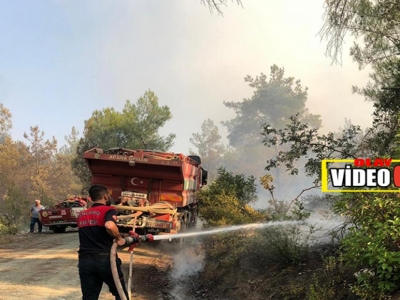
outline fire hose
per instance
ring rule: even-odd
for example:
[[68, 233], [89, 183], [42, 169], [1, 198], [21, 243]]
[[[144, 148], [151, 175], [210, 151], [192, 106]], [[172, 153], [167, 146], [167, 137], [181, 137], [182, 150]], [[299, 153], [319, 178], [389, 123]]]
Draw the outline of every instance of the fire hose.
[[[111, 248], [110, 255], [110, 261], [111, 269], [114, 281], [119, 295], [122, 300], [128, 300], [123, 289], [119, 276], [118, 272], [116, 259], [117, 255], [117, 248], [118, 246], [116, 242], [114, 242]], [[153, 241], [154, 239], [153, 235], [149, 234], [145, 235], [139, 235], [133, 231], [128, 232], [130, 235], [124, 238], [126, 242], [124, 246], [130, 245], [129, 250], [131, 253], [130, 258], [129, 275], [131, 278], [132, 271], [133, 249], [140, 243], [146, 241]], [[128, 290], [131, 291], [131, 287], [129, 283]], [[129, 294], [130, 296], [130, 291]]]

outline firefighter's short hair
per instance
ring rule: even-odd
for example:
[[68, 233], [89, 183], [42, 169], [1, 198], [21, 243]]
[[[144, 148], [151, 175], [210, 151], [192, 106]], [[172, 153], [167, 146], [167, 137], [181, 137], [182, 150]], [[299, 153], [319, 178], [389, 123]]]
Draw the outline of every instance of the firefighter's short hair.
[[92, 185], [89, 189], [89, 194], [93, 202], [94, 201], [100, 200], [105, 196], [103, 195], [108, 194], [108, 188], [103, 185], [97, 184], [96, 185]]

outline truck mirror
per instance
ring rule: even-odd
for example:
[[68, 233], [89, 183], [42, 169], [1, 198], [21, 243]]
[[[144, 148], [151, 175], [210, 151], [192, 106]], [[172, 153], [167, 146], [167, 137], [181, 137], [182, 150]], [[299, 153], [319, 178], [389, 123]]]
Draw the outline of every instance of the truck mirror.
[[201, 168], [202, 172], [202, 185], [207, 185], [208, 171], [203, 169], [204, 168]]

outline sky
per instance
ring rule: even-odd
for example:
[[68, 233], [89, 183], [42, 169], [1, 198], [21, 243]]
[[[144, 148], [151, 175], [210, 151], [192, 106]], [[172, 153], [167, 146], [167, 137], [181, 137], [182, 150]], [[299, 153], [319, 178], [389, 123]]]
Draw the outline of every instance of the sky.
[[229, 1], [223, 16], [213, 13], [198, 0], [109, 1], [65, 0], [15, 0], [3, 1], [0, 13], [0, 102], [12, 112], [12, 138], [23, 141], [23, 133], [38, 125], [47, 138], [56, 137], [61, 147], [73, 126], [82, 133], [85, 121], [91, 117], [93, 111], [111, 106], [120, 111], [127, 100], [135, 101], [149, 89], [155, 92], [161, 105], [167, 105], [174, 117], [159, 131], [163, 134], [175, 133], [177, 137], [171, 151], [187, 153], [193, 146], [189, 140], [193, 133], [200, 132], [203, 121], [209, 118], [219, 125], [222, 135], [226, 135], [225, 128], [218, 124], [234, 117], [233, 111], [224, 106], [223, 101], [239, 102], [251, 97], [253, 90], [243, 81], [246, 75], [256, 76], [262, 73], [268, 74], [273, 63], [285, 69], [285, 75], [299, 79], [308, 89], [307, 106], [312, 113], [321, 115], [324, 131], [334, 131], [344, 124], [346, 118], [363, 127], [371, 126], [372, 104], [365, 102], [362, 96], [351, 94], [352, 85], [364, 86], [368, 81], [368, 70], [360, 70], [348, 55], [351, 38], [347, 39], [344, 48], [342, 65], [332, 64], [332, 59], [325, 55], [326, 42], [317, 34], [323, 25], [323, 1], [295, 0], [242, 0], [243, 7]]

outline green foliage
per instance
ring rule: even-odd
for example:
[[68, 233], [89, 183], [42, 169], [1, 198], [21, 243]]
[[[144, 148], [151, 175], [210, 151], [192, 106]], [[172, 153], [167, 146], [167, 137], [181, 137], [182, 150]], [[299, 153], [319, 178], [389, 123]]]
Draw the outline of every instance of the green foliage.
[[214, 226], [236, 224], [243, 224], [256, 222], [265, 220], [268, 216], [261, 212], [247, 205], [257, 200], [255, 182], [255, 178], [251, 176], [246, 178], [243, 174], [235, 175], [224, 168], [220, 167], [218, 170], [218, 176], [209, 187], [198, 192], [199, 206], [199, 214], [201, 219], [205, 221], [210, 226]]
[[206, 263], [213, 264], [217, 263], [219, 264], [214, 266], [217, 268], [221, 268], [221, 271], [226, 272], [226, 271], [238, 266], [238, 262], [240, 262], [242, 257], [244, 256], [243, 252], [246, 247], [247, 238], [245, 235], [236, 233], [225, 233], [227, 234], [211, 237], [206, 240], [206, 245], [205, 259]]
[[266, 216], [247, 205], [257, 199], [255, 183], [255, 178], [251, 176], [247, 178], [242, 174], [238, 175], [234, 175], [221, 167], [217, 170], [219, 175], [216, 179], [209, 187], [198, 192], [199, 204], [199, 213], [201, 218], [210, 226], [251, 223], [264, 220]]
[[9, 235], [15, 235], [19, 230], [17, 224], [14, 224], [10, 225], [8, 220], [4, 216], [0, 218], [0, 236]]
[[2, 231], [3, 233], [12, 234], [16, 233], [19, 227], [27, 218], [29, 210], [30, 204], [26, 198], [24, 200], [25, 191], [17, 186], [8, 186], [7, 193], [3, 198], [0, 204], [1, 211], [0, 218], [0, 222], [4, 227]]
[[15, 226], [8, 226], [1, 223], [1, 218], [0, 220], [0, 245], [7, 244], [8, 244], [14, 241], [15, 234], [18, 232], [18, 228]]
[[0, 223], [0, 235], [2, 235], [8, 233], [8, 229], [6, 225], [5, 227], [5, 225]]
[[[232, 233], [217, 236], [207, 239], [204, 245], [206, 253], [204, 271], [204, 277], [217, 288], [218, 295], [223, 299], [265, 299], [266, 295], [271, 299], [298, 299], [321, 300], [356, 299], [348, 296], [351, 294], [348, 284], [354, 281], [353, 270], [345, 265], [342, 257], [336, 253], [329, 251], [323, 256], [318, 248], [314, 248], [304, 239], [298, 239], [297, 230], [292, 226], [268, 228], [260, 231]], [[219, 287], [230, 287], [225, 289]]]
[[[368, 295], [378, 299], [400, 287], [400, 254], [398, 245], [400, 238], [400, 219], [396, 216], [400, 216], [400, 207], [397, 194], [389, 193], [374, 194], [370, 193], [361, 194], [345, 193], [335, 198], [334, 211], [345, 218], [349, 227], [347, 234], [342, 241], [343, 259], [352, 266], [359, 269], [369, 270], [359, 275], [357, 279], [357, 283], [353, 285], [353, 292], [362, 297], [369, 300]], [[350, 126], [343, 131], [343, 135], [338, 137], [333, 134], [320, 135], [315, 131], [309, 129], [306, 124], [302, 124], [293, 117], [293, 123], [284, 130], [276, 130], [266, 127], [266, 134], [280, 135], [280, 142], [290, 143], [290, 149], [286, 152], [281, 152], [276, 160], [270, 160], [268, 168], [272, 167], [276, 164], [284, 164], [294, 175], [298, 171], [294, 163], [298, 159], [307, 154], [311, 156], [306, 165], [307, 174], [311, 176], [318, 176], [314, 183], [319, 184], [320, 174], [320, 160], [330, 158], [355, 158], [365, 146], [357, 142], [357, 136], [360, 132], [358, 127]], [[265, 143], [274, 143], [274, 137], [265, 139]], [[371, 143], [368, 149], [371, 153], [375, 151]], [[390, 142], [396, 146], [398, 142], [396, 138]], [[392, 153], [396, 154], [397, 149], [393, 147]]]
[[[349, 33], [359, 40], [354, 44], [350, 52], [353, 58], [359, 63], [360, 67], [370, 63], [375, 64], [392, 58], [399, 55], [400, 45], [399, 31], [400, 29], [400, 5], [399, 1], [385, 0], [376, 1], [372, 0], [325, 0], [325, 24], [320, 33], [322, 37], [328, 38], [328, 43], [327, 52], [335, 61], [339, 61], [345, 35]], [[358, 42], [362, 40], [363, 44]]]
[[240, 232], [221, 235], [210, 238], [206, 243], [206, 262], [209, 264], [217, 264], [215, 268], [222, 268], [225, 272], [229, 272], [233, 269], [251, 269], [258, 273], [262, 273], [267, 268], [278, 265], [284, 266], [293, 265], [298, 265], [306, 259], [309, 247], [309, 241], [300, 231], [300, 227], [296, 225], [288, 225], [286, 226], [272, 227], [251, 232]]
[[346, 297], [349, 293], [349, 289], [345, 279], [349, 276], [345, 273], [349, 273], [349, 269], [345, 265], [342, 257], [340, 256], [328, 256], [323, 259], [323, 264], [322, 268], [316, 270], [313, 275], [312, 282], [309, 287], [306, 298], [308, 300], [329, 300], [346, 299]]
[[265, 220], [266, 216], [247, 205], [243, 205], [236, 197], [222, 193], [223, 194], [212, 195], [207, 193], [207, 191], [201, 191], [199, 194], [199, 201], [201, 201], [199, 205], [199, 212], [200, 218], [206, 222], [208, 226], [217, 226], [235, 224], [243, 224], [252, 223]]
[[348, 233], [342, 241], [343, 247], [343, 256], [347, 262], [360, 269], [365, 269], [369, 271], [361, 272], [357, 278], [357, 285], [354, 286], [354, 291], [360, 296], [366, 295], [373, 292], [377, 295], [383, 295], [400, 287], [400, 209], [400, 205], [397, 195], [388, 193], [389, 194], [359, 194], [356, 196], [347, 194], [343, 194], [340, 199], [335, 205], [335, 211], [348, 218], [349, 222], [353, 224]]
[[252, 175], [246, 178], [243, 174], [239, 174], [233, 175], [233, 173], [226, 171], [226, 169], [221, 166], [218, 170], [218, 178], [212, 184], [209, 188], [208, 192], [212, 194], [216, 194], [224, 192], [228, 195], [236, 197], [242, 205], [249, 204], [257, 200], [257, 196], [255, 184], [255, 179]]
[[289, 122], [292, 115], [299, 113], [304, 120], [316, 127], [320, 126], [320, 121], [319, 116], [309, 114], [305, 106], [307, 98], [307, 88], [303, 89], [301, 85], [300, 80], [296, 80], [292, 77], [284, 77], [285, 73], [283, 68], [273, 65], [271, 71], [269, 81], [266, 75], [262, 73], [254, 78], [248, 75], [245, 79], [254, 90], [253, 96], [238, 103], [232, 102], [224, 102], [225, 106], [232, 109], [236, 112], [236, 117], [230, 121], [224, 122], [228, 129], [229, 133], [228, 137], [231, 145], [235, 147], [250, 144], [254, 145], [261, 141], [260, 130], [262, 125], [268, 123], [277, 128], [282, 128]]
[[0, 104], [0, 143], [3, 143], [5, 138], [9, 133], [9, 131], [12, 127], [12, 119], [11, 121], [12, 116], [10, 111], [1, 103]]
[[79, 131], [73, 126], [71, 129], [71, 134], [67, 136], [65, 136], [66, 145], [60, 148], [60, 153], [65, 154], [72, 155], [72, 156], [76, 155], [77, 148], [79, 143]]
[[127, 100], [122, 112], [115, 111], [114, 108], [106, 108], [100, 111], [96, 110], [89, 119], [85, 121], [85, 126], [83, 136], [79, 141], [77, 148], [77, 155], [73, 162], [73, 169], [87, 188], [90, 184], [90, 173], [83, 159], [83, 153], [88, 150], [95, 147], [106, 149], [117, 147], [132, 149], [145, 149], [161, 151], [166, 151], [172, 146], [175, 136], [173, 133], [163, 138], [158, 132], [172, 116], [169, 107], [165, 106], [160, 106], [158, 98], [155, 93], [149, 90], [134, 104]]
[[299, 200], [304, 190], [290, 201], [280, 200], [276, 199], [274, 195], [274, 190], [275, 188], [273, 184], [274, 178], [270, 174], [266, 174], [260, 178], [260, 182], [264, 189], [268, 190], [271, 197], [268, 201], [269, 206], [265, 211], [270, 215], [272, 220], [303, 220], [307, 219], [310, 215], [310, 210], [306, 209], [303, 202]]
[[[269, 295], [274, 290], [274, 296], [278, 299], [303, 299], [308, 291], [308, 285], [296, 278], [298, 272], [291, 268], [302, 268], [311, 257], [318, 262], [319, 257], [315, 257], [315, 253], [310, 253], [310, 248], [313, 244], [316, 229], [312, 226], [289, 223], [285, 225], [274, 226], [252, 231], [237, 231], [233, 233], [221, 234], [210, 237], [205, 240], [203, 245], [205, 254], [204, 278], [211, 282], [213, 286], [229, 286], [236, 290], [233, 296], [231, 288], [217, 291], [224, 297], [231, 299], [236, 299], [251, 295], [255, 299], [264, 299], [265, 294], [261, 290], [266, 290]], [[294, 199], [291, 205], [283, 201], [276, 201], [267, 211], [253, 211], [258, 215], [250, 214], [244, 210], [243, 203], [233, 195], [241, 194], [239, 189], [232, 183], [238, 180], [238, 186], [254, 186], [254, 178], [246, 184], [246, 179], [242, 176], [238, 177], [220, 167], [220, 175], [208, 189], [199, 193], [205, 198], [200, 199], [200, 215], [211, 226], [248, 223], [258, 220], [303, 220], [309, 217], [310, 213], [299, 199]], [[263, 182], [264, 187], [271, 187], [272, 178], [265, 175]], [[318, 291], [318, 287], [314, 285], [314, 295]], [[272, 274], [264, 270], [274, 270]], [[253, 291], [253, 285], [258, 291]], [[227, 191], [232, 193], [227, 196]], [[248, 191], [254, 191], [250, 187]], [[272, 283], [267, 282], [269, 279]]]
[[[245, 78], [245, 82], [252, 88], [253, 92], [252, 96], [244, 99], [240, 102], [234, 102], [232, 101], [224, 102], [225, 106], [233, 110], [236, 116], [232, 119], [222, 123], [227, 127], [230, 146], [234, 148], [225, 157], [223, 165], [228, 166], [237, 173], [241, 173], [258, 177], [262, 177], [264, 163], [268, 158], [275, 157], [282, 149], [278, 142], [270, 145], [267, 148], [262, 145], [263, 136], [261, 134], [263, 124], [268, 123], [277, 128], [283, 128], [286, 124], [290, 122], [290, 117], [298, 113], [300, 119], [314, 127], [319, 127], [321, 123], [320, 116], [311, 114], [306, 107], [307, 93], [307, 88], [303, 87], [300, 81], [292, 77], [286, 77], [284, 69], [275, 65], [271, 66], [269, 76], [262, 73], [254, 78], [248, 74]], [[276, 184], [276, 193], [282, 196], [286, 196], [290, 193], [294, 193], [292, 178], [288, 178], [281, 168], [276, 168], [270, 172], [274, 176]]]
[[325, 135], [319, 134], [318, 129], [313, 127], [308, 124], [301, 121], [298, 115], [290, 117], [291, 123], [287, 124], [285, 128], [281, 129], [274, 128], [268, 124], [264, 125], [262, 134], [264, 137], [263, 143], [268, 147], [277, 144], [289, 147], [287, 151], [280, 151], [276, 157], [267, 161], [266, 170], [270, 170], [283, 165], [291, 175], [295, 175], [299, 173], [299, 168], [296, 164], [302, 157], [310, 155], [304, 166], [306, 175], [315, 178], [314, 183], [319, 184], [321, 176], [321, 160], [325, 159], [342, 158], [356, 158], [360, 150], [357, 141], [358, 135], [361, 131], [360, 127], [352, 125], [342, 131], [342, 135], [338, 137], [333, 133], [329, 133]]
[[282, 226], [264, 229], [259, 232], [259, 236], [251, 241], [251, 249], [256, 259], [254, 262], [257, 260], [266, 267], [271, 261], [285, 265], [295, 265], [299, 264], [305, 260], [308, 253], [310, 239], [311, 235], [305, 235], [302, 231], [300, 225], [291, 225], [287, 226]]
[[[222, 298], [233, 299], [241, 299], [245, 297], [255, 299], [265, 299], [265, 294], [274, 295], [276, 299], [302, 299], [307, 287], [302, 280], [297, 284], [298, 273], [297, 268], [301, 269], [310, 256], [310, 235], [304, 234], [299, 225], [287, 225], [264, 228], [254, 231], [246, 231], [216, 235], [206, 239], [204, 243], [205, 258], [204, 275], [207, 280], [213, 283], [213, 286], [227, 286], [233, 289], [224, 289]], [[312, 259], [319, 260], [318, 256]]]
[[400, 101], [400, 62], [397, 58], [390, 61], [384, 61], [374, 67], [374, 72], [370, 76], [372, 80], [364, 88], [353, 87], [353, 91], [364, 96], [366, 100], [372, 102], [374, 107], [372, 126], [368, 130], [361, 144], [362, 148], [367, 150], [365, 155], [371, 157], [389, 156], [394, 158], [394, 152], [398, 146], [394, 141], [395, 136], [398, 130], [399, 123]]

